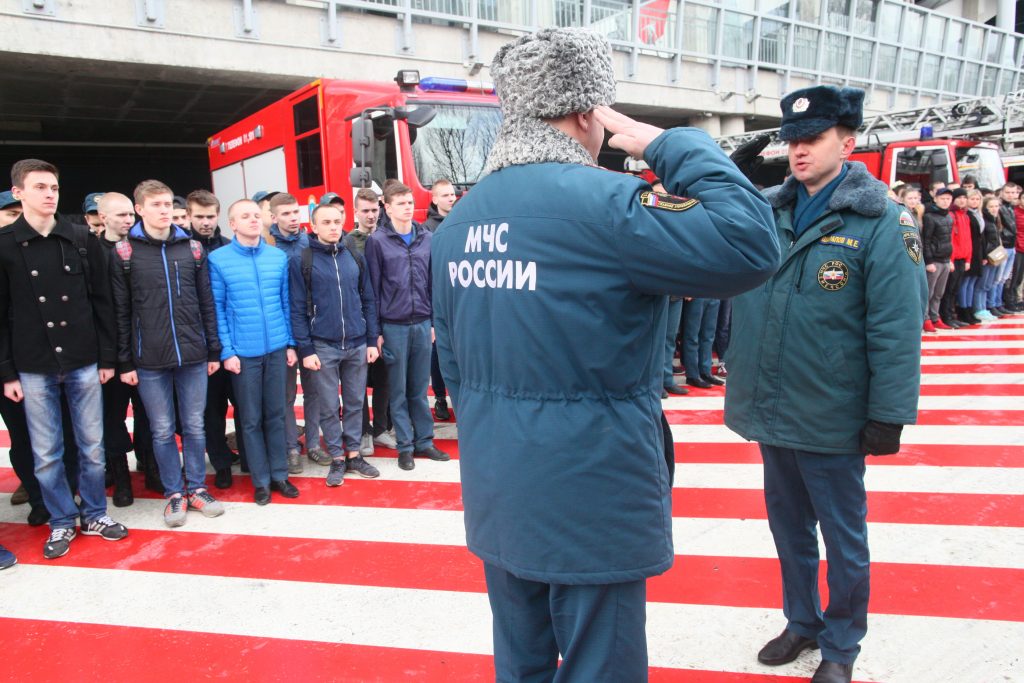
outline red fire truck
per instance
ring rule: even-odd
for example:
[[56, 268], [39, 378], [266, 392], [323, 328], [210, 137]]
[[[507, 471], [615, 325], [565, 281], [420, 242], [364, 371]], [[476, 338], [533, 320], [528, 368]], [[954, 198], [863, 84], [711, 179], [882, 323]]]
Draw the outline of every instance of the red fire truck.
[[[904, 111], [887, 113], [868, 118], [857, 132], [857, 146], [851, 160], [862, 161], [873, 175], [891, 186], [897, 182], [913, 183], [927, 190], [932, 182], [961, 183], [966, 175], [974, 176], [978, 186], [995, 189], [1006, 183], [1007, 173], [999, 152], [1012, 154], [1015, 146], [1024, 141], [1024, 90], [999, 97], [977, 98]], [[776, 141], [764, 150], [765, 163], [761, 167], [755, 181], [764, 186], [778, 185], [784, 178], [788, 167], [787, 145]], [[727, 153], [749, 140], [764, 133], [776, 135], [778, 128], [718, 138], [719, 143]]]
[[[421, 78], [416, 70], [401, 70], [393, 83], [381, 83], [319, 79], [208, 138], [208, 149], [214, 193], [227, 203], [263, 191], [287, 191], [297, 197], [304, 210], [303, 222], [308, 224], [308, 213], [324, 193], [335, 192], [351, 207], [354, 193], [359, 187], [374, 187], [379, 192], [387, 178], [397, 178], [414, 190], [417, 220], [423, 220], [430, 201], [429, 187], [437, 179], [446, 178], [463, 191], [479, 180], [502, 118], [492, 85], [449, 78]], [[345, 218], [350, 228], [353, 222], [351, 209]]]

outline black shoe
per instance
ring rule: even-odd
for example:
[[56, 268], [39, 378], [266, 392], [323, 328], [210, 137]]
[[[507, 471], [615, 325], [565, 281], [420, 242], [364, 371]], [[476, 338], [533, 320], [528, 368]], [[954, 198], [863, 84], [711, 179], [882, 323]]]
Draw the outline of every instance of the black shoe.
[[1010, 315], [1011, 315], [1011, 311], [1004, 306], [1000, 306], [990, 310], [990, 312], [1000, 317], [1004, 317]]
[[446, 400], [442, 398], [443, 399], [437, 399], [435, 403], [435, 409], [434, 411], [436, 420], [441, 421], [446, 421], [450, 420], [451, 416]]
[[134, 500], [131, 484], [130, 473], [126, 455], [117, 454], [110, 461], [111, 469], [113, 473], [114, 483], [114, 489], [112, 497], [112, 502], [115, 507], [126, 507], [132, 505]]
[[278, 491], [284, 498], [297, 498], [299, 495], [299, 491], [288, 479], [281, 481], [272, 481], [270, 485], [271, 490]]
[[254, 500], [257, 505], [263, 506], [268, 504], [271, 500], [270, 489], [263, 487], [259, 487], [255, 489]]
[[661, 399], [666, 399], [670, 396], [669, 395], [666, 389], [663, 388], [661, 394]]
[[958, 320], [954, 319], [950, 319], [948, 320], [943, 320], [944, 324], [954, 329], [958, 329], [966, 325]]
[[699, 388], [707, 389], [712, 387], [713, 385], [701, 378], [692, 378], [688, 377], [686, 380], [686, 384]]
[[[663, 393], [677, 395], [687, 395], [689, 392], [689, 390], [677, 384], [671, 384], [673, 385], [663, 386]], [[662, 397], [667, 399], [667, 395]]]
[[231, 487], [233, 483], [233, 475], [230, 467], [216, 470], [214, 481], [214, 486], [220, 489], [226, 489]]
[[50, 519], [50, 514], [44, 505], [41, 504], [37, 506], [32, 507], [28, 515], [27, 521], [30, 526], [40, 526], [46, 524]]
[[707, 375], [702, 375], [700, 378], [714, 386], [723, 386], [727, 383], [725, 381], [716, 377]]
[[777, 637], [768, 642], [758, 653], [757, 658], [760, 663], [771, 666], [777, 666], [794, 661], [804, 649], [816, 650], [818, 645], [815, 639], [805, 638], [787, 629]]
[[826, 660], [822, 660], [814, 675], [811, 680], [811, 683], [851, 683], [853, 666], [852, 664], [842, 664], [837, 662]]
[[440, 461], [444, 462], [450, 460], [450, 456], [446, 453], [436, 448], [436, 447], [432, 445], [425, 449], [414, 451], [413, 456], [416, 457], [425, 457], [435, 461]]
[[398, 456], [398, 464], [401, 469], [406, 470], [414, 470], [415, 464], [412, 452], [400, 452]]

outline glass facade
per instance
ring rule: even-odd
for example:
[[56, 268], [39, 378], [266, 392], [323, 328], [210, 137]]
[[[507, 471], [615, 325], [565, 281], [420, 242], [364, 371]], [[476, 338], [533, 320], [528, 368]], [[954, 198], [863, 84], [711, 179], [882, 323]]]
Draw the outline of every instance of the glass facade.
[[[476, 22], [480, 30], [529, 30], [537, 26], [587, 26], [607, 36], [616, 48], [668, 58], [708, 62], [717, 65], [759, 67], [782, 73], [816, 77], [823, 82], [838, 82], [953, 99], [978, 94], [1000, 94], [1024, 86], [1020, 75], [1024, 53], [1019, 35], [936, 12], [899, 0], [367, 0], [339, 1], [339, 5], [366, 10], [368, 4], [399, 15], [408, 7], [415, 21], [435, 21], [450, 14], [450, 26], [466, 25], [472, 3], [476, 3]], [[417, 16], [417, 12], [429, 12], [431, 16]]]

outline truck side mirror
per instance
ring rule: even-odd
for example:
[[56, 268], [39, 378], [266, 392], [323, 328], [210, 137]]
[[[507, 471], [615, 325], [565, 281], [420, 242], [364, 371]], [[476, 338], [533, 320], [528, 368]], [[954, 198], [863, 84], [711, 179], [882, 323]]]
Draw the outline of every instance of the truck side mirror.
[[362, 116], [352, 120], [351, 137], [351, 147], [354, 166], [350, 171], [350, 183], [355, 188], [369, 188], [372, 183], [372, 148], [374, 136], [374, 129], [372, 121], [368, 118]]
[[401, 119], [405, 119], [410, 127], [419, 127], [424, 126], [430, 123], [436, 115], [437, 111], [433, 107], [422, 105], [415, 105], [411, 107], [397, 107], [395, 110], [396, 118]]

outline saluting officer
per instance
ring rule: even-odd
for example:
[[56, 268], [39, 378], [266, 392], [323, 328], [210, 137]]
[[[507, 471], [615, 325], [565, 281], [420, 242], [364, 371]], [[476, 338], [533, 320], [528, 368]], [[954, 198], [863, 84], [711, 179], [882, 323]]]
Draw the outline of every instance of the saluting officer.
[[[488, 161], [489, 174], [455, 206], [434, 238], [432, 256], [434, 319], [440, 365], [458, 416], [464, 508], [469, 549], [483, 560], [493, 617], [495, 664], [498, 681], [646, 681], [645, 579], [666, 571], [674, 562], [671, 535], [671, 443], [660, 405], [668, 295], [725, 298], [763, 283], [778, 266], [779, 250], [768, 204], [706, 134], [691, 127], [665, 131], [614, 113], [615, 83], [609, 45], [604, 38], [582, 29], [545, 29], [500, 48], [491, 67], [505, 118]], [[656, 193], [644, 180], [595, 166], [606, 126], [613, 134], [610, 144], [646, 161], [672, 194]]]
[[[869, 589], [869, 561], [864, 480], [866, 454], [882, 455], [898, 453], [902, 426], [916, 421], [920, 368], [920, 334], [927, 291], [919, 235], [912, 218], [903, 207], [887, 198], [887, 186], [870, 175], [862, 163], [848, 161], [862, 117], [863, 90], [818, 86], [793, 92], [782, 99], [783, 123], [779, 137], [789, 143], [790, 178], [764, 193], [774, 210], [783, 256], [782, 268], [765, 286], [744, 294], [734, 302], [725, 423], [738, 434], [761, 445], [768, 519], [781, 563], [787, 628], [757, 654], [763, 664], [778, 665], [793, 661], [805, 649], [821, 648], [822, 661], [811, 681], [818, 683], [848, 682], [865, 632]], [[829, 603], [823, 615], [818, 590], [819, 555], [815, 524], [820, 525], [827, 551]]]

